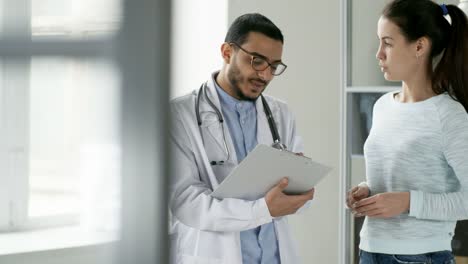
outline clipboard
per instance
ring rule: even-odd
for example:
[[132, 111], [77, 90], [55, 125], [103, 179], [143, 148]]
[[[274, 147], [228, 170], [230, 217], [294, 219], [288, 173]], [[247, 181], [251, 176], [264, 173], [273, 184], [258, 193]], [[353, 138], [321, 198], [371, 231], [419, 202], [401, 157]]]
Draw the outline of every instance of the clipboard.
[[248, 155], [224, 180], [213, 192], [212, 196], [219, 199], [228, 198], [235, 198], [247, 200], [256, 200], [261, 198], [283, 178], [287, 176], [289, 183], [284, 192], [288, 194], [298, 194], [303, 193], [311, 189], [331, 171], [331, 167], [316, 162], [309, 158], [304, 156], [300, 156], [288, 151], [284, 151], [262, 144], [258, 144]]

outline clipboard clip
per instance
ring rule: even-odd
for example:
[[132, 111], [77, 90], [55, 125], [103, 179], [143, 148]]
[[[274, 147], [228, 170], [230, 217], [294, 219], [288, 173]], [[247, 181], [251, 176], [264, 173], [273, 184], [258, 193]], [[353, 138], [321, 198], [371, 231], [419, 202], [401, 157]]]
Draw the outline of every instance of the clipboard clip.
[[272, 145], [272, 147], [278, 149], [282, 151], [285, 151], [286, 150], [286, 146], [279, 141], [280, 140], [275, 140], [275, 141]]
[[294, 152], [287, 150], [286, 146], [283, 144], [278, 140], [272, 144], [272, 146], [273, 148], [278, 149], [278, 150], [283, 152], [288, 153], [305, 158], [309, 160], [311, 160], [311, 158]]

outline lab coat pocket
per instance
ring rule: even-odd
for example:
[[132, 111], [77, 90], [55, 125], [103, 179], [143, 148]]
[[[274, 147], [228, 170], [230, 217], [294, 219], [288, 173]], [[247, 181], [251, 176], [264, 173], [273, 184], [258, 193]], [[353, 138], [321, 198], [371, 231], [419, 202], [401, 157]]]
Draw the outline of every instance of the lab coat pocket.
[[201, 127], [201, 131], [203, 135], [204, 144], [205, 150], [210, 161], [215, 161], [217, 162], [222, 161], [226, 162], [230, 158], [229, 155], [230, 154], [227, 149], [226, 135], [224, 133], [224, 127], [217, 119], [216, 121]]

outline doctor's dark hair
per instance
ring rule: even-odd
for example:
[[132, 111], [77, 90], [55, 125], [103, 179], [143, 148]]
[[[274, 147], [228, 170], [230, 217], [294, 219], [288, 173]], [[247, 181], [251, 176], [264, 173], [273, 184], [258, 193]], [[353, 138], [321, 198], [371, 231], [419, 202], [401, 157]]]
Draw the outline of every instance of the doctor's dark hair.
[[[433, 71], [431, 61], [428, 66], [428, 70], [431, 74], [433, 91], [437, 94], [441, 94], [447, 92], [454, 99], [460, 102], [468, 113], [468, 24], [467, 17], [463, 11], [454, 5], [439, 5], [429, 0], [394, 0], [387, 5], [382, 12], [382, 16], [388, 19], [397, 25], [402, 33], [409, 42], [413, 42], [422, 37], [427, 37], [431, 43], [430, 59], [444, 52], [439, 62]], [[444, 16], [444, 12], [451, 18], [451, 25]]]
[[255, 32], [263, 34], [275, 40], [278, 40], [284, 43], [284, 39], [281, 31], [271, 20], [264, 16], [258, 13], [251, 13], [242, 15], [235, 19], [229, 28], [225, 38], [225, 42], [229, 43], [233, 42], [241, 46], [246, 40], [249, 32]]

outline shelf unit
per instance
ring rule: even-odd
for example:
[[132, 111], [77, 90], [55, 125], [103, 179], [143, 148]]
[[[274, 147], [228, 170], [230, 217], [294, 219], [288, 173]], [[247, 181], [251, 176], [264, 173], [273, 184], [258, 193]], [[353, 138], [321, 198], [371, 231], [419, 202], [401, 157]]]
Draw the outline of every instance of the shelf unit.
[[376, 36], [376, 23], [386, 0], [341, 0], [342, 21], [341, 28], [341, 52], [342, 56], [341, 65], [342, 80], [341, 107], [341, 177], [340, 185], [342, 206], [340, 208], [340, 239], [341, 243], [340, 256], [340, 263], [358, 263], [358, 255], [359, 233], [363, 219], [354, 219], [345, 205], [345, 195], [347, 190], [365, 180], [365, 162], [363, 152], [363, 146], [369, 132], [372, 122], [372, 112], [375, 101], [383, 94], [400, 89], [401, 83], [391, 83], [384, 80], [374, 56], [378, 46], [378, 40]]
[[[346, 129], [344, 133], [347, 142], [342, 153], [345, 167], [346, 177], [346, 190], [366, 180], [365, 161], [363, 151], [363, 146], [372, 125], [372, 112], [374, 104], [380, 96], [390, 91], [395, 91], [399, 87], [348, 87], [343, 94], [346, 99], [346, 114], [343, 126]], [[358, 263], [357, 257], [359, 241], [359, 232], [363, 222], [363, 218], [354, 218], [348, 213], [348, 223], [349, 241], [348, 248], [349, 252], [345, 263]]]

